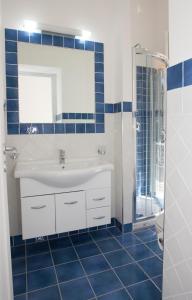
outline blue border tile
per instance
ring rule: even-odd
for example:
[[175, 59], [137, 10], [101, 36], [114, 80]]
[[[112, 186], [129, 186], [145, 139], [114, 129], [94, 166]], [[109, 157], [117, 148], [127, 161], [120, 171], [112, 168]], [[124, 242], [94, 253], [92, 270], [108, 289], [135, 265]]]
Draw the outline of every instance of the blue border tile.
[[14, 29], [10, 29], [6, 28], [5, 31], [5, 39], [8, 40], [17, 41], [17, 30]]
[[29, 32], [24, 31], [20, 31], [19, 29], [18, 34], [18, 41], [23, 42], [29, 42], [30, 36]]
[[95, 43], [92, 41], [85, 41], [85, 50], [94, 51], [95, 47]]
[[[7, 84], [6, 88], [7, 96], [7, 128], [8, 134], [28, 134], [28, 130], [31, 125], [37, 128], [37, 134], [50, 134], [99, 133], [104, 133], [105, 129], [105, 113], [121, 112], [121, 102], [115, 104], [105, 103], [104, 105], [104, 45], [105, 44], [91, 41], [84, 41], [67, 37], [61, 35], [57, 35], [34, 33], [30, 33], [23, 31], [11, 29], [5, 29], [6, 64], [6, 74]], [[57, 116], [57, 120], [68, 119], [76, 119], [91, 120], [95, 119], [96, 123], [68, 123], [64, 124], [62, 123], [44, 124], [40, 123], [36, 124], [19, 123], [19, 113], [18, 84], [17, 48], [17, 41], [39, 44], [72, 48], [73, 48], [95, 52], [95, 102], [96, 112], [95, 114], [79, 113], [64, 113]], [[131, 102], [123, 102], [123, 111], [132, 111]]]
[[30, 33], [30, 43], [41, 44], [41, 39], [42, 35], [39, 33]]
[[76, 124], [76, 133], [85, 133], [86, 132], [85, 129], [85, 124], [83, 123], [79, 123], [81, 124]]
[[48, 34], [42, 34], [42, 44], [45, 45], [52, 45], [53, 43], [53, 36]]
[[103, 52], [104, 50], [104, 44], [102, 43], [96, 42], [95, 45], [95, 51], [98, 52]]
[[44, 134], [54, 134], [55, 133], [54, 124], [50, 123], [47, 123], [42, 126], [44, 127], [43, 130]]
[[6, 76], [16, 76], [17, 78], [18, 74], [18, 68], [16, 64], [15, 65], [13, 64], [6, 64]]
[[8, 52], [17, 52], [17, 42], [15, 41], [6, 41], [5, 44], [5, 51]]
[[[95, 68], [96, 70], [95, 77], [98, 83], [95, 83], [96, 90], [95, 94], [96, 108], [97, 112], [104, 113], [104, 105], [98, 105], [104, 103], [104, 57], [103, 53], [104, 49], [104, 45], [101, 43], [90, 41], [84, 41], [63, 36], [64, 35], [55, 35], [35, 33], [31, 33], [23, 31], [11, 29], [5, 29], [5, 35], [6, 39], [5, 43], [6, 49], [6, 60], [7, 68], [6, 66], [7, 84], [7, 99], [15, 99], [18, 103], [18, 81], [17, 58], [17, 41], [38, 44], [73, 48], [95, 52]], [[47, 134], [78, 133], [92, 133], [103, 132], [104, 128], [104, 125], [98, 124], [75, 124], [35, 124], [39, 134]], [[7, 128], [9, 134], [28, 134], [28, 129], [32, 124], [19, 124], [18, 112], [16, 110], [18, 105], [10, 102], [8, 104], [10, 111], [8, 111], [8, 121]], [[68, 119], [93, 119], [95, 114], [76, 113], [68, 114]], [[98, 121], [103, 123], [104, 116], [98, 116]], [[13, 123], [17, 124], [14, 126], [11, 124]], [[58, 121], [62, 118], [58, 117]]]
[[66, 129], [66, 133], [69, 134], [75, 133], [75, 124], [73, 123], [66, 123], [65, 125]]
[[192, 59], [190, 59], [186, 61], [184, 63], [184, 86], [192, 85]]
[[183, 63], [179, 63], [179, 64], [173, 66], [169, 68], [168, 67], [167, 76], [167, 89], [170, 90], [182, 87], [183, 86], [182, 82], [183, 78], [182, 74], [183, 70]]
[[69, 48], [75, 48], [75, 39], [66, 37], [64, 37], [64, 47]]
[[84, 41], [79, 39], [75, 39], [75, 49], [79, 49], [84, 50], [85, 46], [85, 42]]
[[63, 47], [64, 43], [64, 41], [63, 36], [58, 36], [54, 35], [53, 38], [53, 44], [54, 46]]

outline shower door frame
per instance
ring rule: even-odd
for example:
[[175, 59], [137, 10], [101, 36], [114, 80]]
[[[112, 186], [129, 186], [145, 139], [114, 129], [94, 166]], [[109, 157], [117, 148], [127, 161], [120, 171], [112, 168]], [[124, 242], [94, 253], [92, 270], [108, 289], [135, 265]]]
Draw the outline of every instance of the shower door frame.
[[[152, 219], [155, 217], [154, 215], [141, 218], [137, 221], [136, 214], [136, 199], [137, 201], [136, 192], [136, 181], [137, 175], [136, 171], [137, 161], [136, 155], [137, 156], [136, 148], [137, 144], [137, 130], [136, 132], [137, 122], [136, 116], [137, 108], [137, 89], [136, 68], [136, 55], [146, 55], [146, 59], [149, 55], [149, 57], [154, 58], [161, 60], [165, 63], [165, 68], [169, 67], [168, 66], [168, 58], [164, 55], [160, 53], [154, 52], [149, 51], [148, 49], [142, 48], [140, 44], [136, 44], [132, 49], [132, 102], [132, 106], [133, 138], [133, 144], [134, 150], [133, 148], [134, 158], [134, 164], [133, 175], [134, 179], [133, 194], [133, 200], [132, 198], [133, 204], [133, 212], [132, 210], [133, 218], [133, 224]], [[167, 123], [166, 116], [167, 109], [166, 98], [165, 100], [165, 137], [166, 135], [166, 121]], [[165, 142], [165, 154], [166, 152], [166, 140]], [[164, 182], [166, 179], [166, 173], [164, 176]], [[165, 198], [165, 187], [164, 189], [164, 200]], [[165, 84], [165, 93], [166, 91], [166, 82]], [[166, 156], [165, 158], [165, 164], [166, 162]]]

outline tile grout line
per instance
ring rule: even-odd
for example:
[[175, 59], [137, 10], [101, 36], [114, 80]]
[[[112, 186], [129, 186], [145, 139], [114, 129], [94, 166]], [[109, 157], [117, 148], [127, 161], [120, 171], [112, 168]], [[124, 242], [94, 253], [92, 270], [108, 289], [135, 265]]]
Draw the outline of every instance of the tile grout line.
[[59, 290], [60, 299], [62, 300], [63, 299], [60, 288], [57, 274], [56, 269], [53, 258], [50, 245], [50, 244], [48, 239], [48, 244], [50, 253], [53, 266], [56, 278], [58, 290]]
[[[72, 240], [72, 236], [68, 236], [72, 244], [72, 246], [74, 250], [77, 255], [77, 257], [79, 257], [78, 253], [76, 251], [75, 246], [78, 246], [87, 245], [92, 242], [93, 243], [97, 246], [101, 253], [96, 255], [90, 256], [92, 257], [99, 256], [97, 255], [102, 255], [105, 260], [107, 261], [110, 268], [101, 272], [96, 272], [89, 275], [92, 275], [104, 272], [108, 270], [114, 271], [116, 276], [115, 268], [113, 268], [108, 260], [105, 256], [105, 253], [103, 253], [97, 242], [103, 241], [112, 238], [117, 241], [121, 248], [107, 252], [106, 253], [106, 254], [112, 252], [116, 252], [120, 250], [125, 250], [128, 255], [133, 259], [133, 263], [135, 262], [140, 269], [147, 275], [147, 279], [145, 280], [150, 280], [158, 289], [161, 293], [161, 291], [157, 285], [153, 282], [152, 277], [149, 277], [148, 275], [131, 255], [125, 247], [125, 246], [121, 244], [119, 240], [116, 238], [119, 236], [114, 235], [109, 231], [106, 228], [107, 232], [112, 236], [97, 241], [96, 242], [91, 234], [91, 232], [87, 232], [91, 239], [89, 242], [84, 243], [75, 245], [73, 241]], [[78, 260], [84, 270], [85, 276], [83, 277], [75, 278], [77, 279], [86, 277], [88, 281], [89, 281], [88, 276], [84, 269], [83, 264], [82, 266], [81, 260], [88, 258], [88, 257], [81, 258], [83, 259], [78, 258]], [[146, 245], [145, 244], [145, 242], [141, 241], [141, 245], [142, 244], [147, 247], [151, 252], [155, 254], [153, 257], [157, 257], [160, 261], [160, 259], [157, 254]], [[49, 239], [48, 242], [50, 252], [52, 260], [54, 269], [55, 269], [55, 265], [52, 256], [52, 250], [50, 247]], [[120, 290], [125, 287], [126, 293], [127, 291], [127, 287], [123, 284], [121, 285], [123, 286]], [[123, 266], [128, 265], [130, 264], [127, 264], [123, 265], [117, 266], [117, 268]], [[45, 268], [35, 270], [29, 272], [34, 272]], [[156, 277], [163, 276], [160, 274], [155, 276], [153, 277]], [[32, 256], [37, 256], [42, 254], [44, 253], [40, 253], [38, 254]], [[109, 292], [109, 294], [110, 294], [116, 290], [114, 290]], [[25, 258], [28, 259], [26, 258], [27, 254], [25, 250], [25, 252]], [[145, 258], [141, 260], [140, 261], [148, 259], [149, 258]], [[122, 283], [118, 276], [117, 277], [121, 283]], [[141, 282], [136, 282], [138, 283], [132, 284], [134, 285], [139, 283]], [[64, 264], [70, 263], [72, 261], [65, 263]], [[73, 281], [76, 279], [73, 279], [69, 281]], [[65, 247], [64, 250], [65, 249], [70, 247]], [[59, 249], [55, 251], [59, 250], [63, 249], [63, 248]], [[92, 285], [89, 283], [92, 289]], [[50, 268], [51, 266], [47, 267], [46, 268]], [[16, 274], [15, 276], [16, 276], [20, 274]], [[62, 264], [57, 264], [60, 265], [64, 265]], [[140, 239], [138, 238], [138, 240], [142, 240]], [[57, 279], [57, 275], [56, 273], [56, 277]], [[42, 289], [37, 289], [39, 290], [43, 289], [41, 288]], [[56, 284], [59, 285], [59, 284], [60, 283]], [[26, 244], [25, 247], [27, 246]], [[101, 296], [100, 294], [99, 297]]]
[[[148, 278], [157, 288], [160, 292], [162, 292], [152, 279], [152, 277], [148, 275], [148, 273], [140, 266], [139, 261], [141, 261], [152, 258], [153, 257], [157, 257], [157, 255], [150, 257], [137, 261], [135, 260], [133, 256], [129, 253], [128, 249], [124, 247], [126, 252], [128, 252], [126, 253], [130, 255], [130, 256], [137, 265], [144, 273]], [[119, 244], [121, 243], [115, 238]], [[148, 246], [147, 248], [150, 250], [151, 250]], [[137, 237], [134, 233], [133, 231], [133, 234]], [[160, 274], [158, 275], [156, 276], [158, 276], [162, 275]], [[145, 245], [144, 243], [141, 244]], [[152, 253], [154, 253], [153, 250]], [[139, 240], [141, 240], [140, 238]]]
[[[130, 248], [124, 246], [120, 244], [121, 246], [122, 247], [118, 249], [105, 252], [104, 253], [104, 257], [106, 253], [107, 254], [108, 254], [120, 251], [124, 249], [124, 248], [128, 250]], [[96, 246], [100, 248], [98, 244], [93, 240], [94, 241], [75, 245], [73, 246], [75, 247], [81, 246], [86, 245], [84, 246], [88, 245], [93, 242]], [[51, 265], [49, 266], [40, 268], [29, 271], [28, 272], [28, 273], [32, 273], [43, 269], [47, 269], [52, 267]], [[128, 255], [131, 257], [132, 261], [132, 262], [117, 266], [114, 268], [127, 265], [133, 263], [135, 260], [128, 251]], [[63, 249], [66, 249], [72, 247], [72, 245], [68, 247], [66, 247], [58, 248], [57, 250], [51, 249], [52, 252], [57, 252]], [[152, 253], [153, 255], [148, 257], [137, 260], [139, 263], [140, 262], [145, 260], [156, 256], [156, 255]], [[46, 254], [50, 254], [50, 252], [43, 252], [42, 254], [32, 255], [34, 256], [29, 256], [30, 258]], [[63, 265], [76, 261], [78, 259], [70, 261], [63, 263], [57, 264], [57, 266]], [[25, 272], [20, 273], [14, 274], [14, 276], [25, 274]], [[95, 257], [101, 255], [100, 253], [95, 255], [89, 256], [91, 257]], [[143, 243], [141, 243], [136, 245], [135, 246], [140, 245], [146, 245]], [[83, 260], [89, 257], [85, 257], [79, 259]], [[22, 258], [15, 259], [13, 260], [18, 260], [24, 258], [22, 257]], [[156, 277], [161, 276], [159, 275], [155, 276], [153, 277]], [[133, 246], [135, 245], [131, 246], [130, 247], [135, 247]], [[103, 239], [102, 241], [104, 241]], [[95, 274], [94, 272], [93, 274]], [[102, 251], [101, 252], [102, 254]], [[126, 252], [127, 254], [127, 251]]]
[[[122, 281], [121, 281], [119, 277], [112, 266], [108, 260], [105, 256], [105, 254], [104, 254], [99, 246], [95, 240], [96, 247], [97, 246], [101, 252], [102, 255], [106, 260], [110, 267], [113, 272], [113, 274], [114, 272], [117, 278], [118, 278], [120, 282], [123, 287], [124, 290], [125, 288], [126, 293], [130, 296], [131, 300], [133, 300], [132, 296], [130, 295]], [[120, 245], [120, 242], [119, 244], [121, 247], [121, 248], [117, 250], [117, 251], [122, 249], [122, 245]], [[109, 252], [105, 252], [108, 253], [113, 252], [115, 251], [111, 251]], [[113, 236], [111, 237], [114, 237], [111, 232], [109, 233]]]
[[[136, 264], [140, 269], [140, 271], [141, 269], [146, 276], [147, 276], [148, 280], [152, 281], [153, 284], [153, 281], [151, 280], [151, 276], [145, 271], [139, 263], [138, 261], [134, 260]], [[146, 260], [152, 258], [152, 257], [148, 257], [150, 258], [146, 258]], [[128, 253], [129, 253], [127, 249], [124, 250]], [[159, 288], [157, 289], [161, 292], [159, 289]], [[132, 255], [131, 257], [133, 258]], [[156, 256], [152, 256], [154, 257]], [[156, 285], [155, 286], [156, 288]]]
[[27, 247], [25, 243], [25, 262], [26, 266], [25, 264], [26, 274], [26, 300], [28, 300], [28, 293], [27, 295], [28, 289], [28, 282], [27, 267]]
[[118, 275], [115, 271], [115, 270], [112, 266], [108, 260], [105, 256], [100, 247], [98, 247], [100, 246], [96, 244], [101, 252], [103, 257], [107, 262], [109, 264], [110, 268], [113, 273], [117, 277], [123, 288], [124, 290], [125, 288], [126, 293], [130, 296], [131, 300], [133, 300], [132, 296], [130, 295], [126, 288], [124, 284], [121, 280]]
[[75, 252], [77, 256], [79, 262], [84, 272], [86, 278], [89, 284], [89, 286], [90, 286], [92, 291], [95, 298], [97, 299], [97, 296], [93, 288], [89, 279], [85, 270], [78, 254], [76, 250], [74, 244], [73, 246], [73, 242], [71, 238], [70, 236], [70, 238], [72, 245], [73, 249]]

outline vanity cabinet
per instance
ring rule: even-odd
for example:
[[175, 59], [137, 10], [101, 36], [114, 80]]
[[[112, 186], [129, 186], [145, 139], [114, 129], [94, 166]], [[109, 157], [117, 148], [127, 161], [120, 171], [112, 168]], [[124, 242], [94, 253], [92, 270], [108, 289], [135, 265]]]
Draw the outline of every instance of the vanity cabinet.
[[59, 233], [82, 229], [86, 228], [86, 213], [85, 194], [84, 190], [79, 192], [75, 192], [58, 194], [55, 195], [56, 209], [56, 232]]
[[22, 234], [24, 239], [53, 234], [55, 233], [55, 210], [54, 195], [44, 195], [42, 196], [38, 196], [23, 198], [21, 199], [22, 217]]
[[24, 178], [20, 179], [21, 202], [22, 220], [22, 231], [23, 239], [26, 239], [72, 231], [108, 224], [111, 222], [111, 172], [104, 172], [96, 175], [83, 185], [62, 189], [48, 186], [32, 179]]

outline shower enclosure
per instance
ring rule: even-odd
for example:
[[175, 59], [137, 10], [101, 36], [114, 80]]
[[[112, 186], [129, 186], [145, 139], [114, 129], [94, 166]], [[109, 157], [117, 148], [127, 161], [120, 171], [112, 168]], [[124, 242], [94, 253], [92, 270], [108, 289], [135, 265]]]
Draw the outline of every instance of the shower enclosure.
[[152, 53], [147, 50], [142, 48], [139, 45], [134, 48], [133, 58], [134, 84], [134, 100], [133, 107], [135, 158], [135, 182], [134, 205], [134, 221], [136, 222], [150, 218], [164, 209], [164, 192], [165, 170], [165, 147], [166, 97], [166, 74], [167, 62], [166, 57], [160, 54]]

